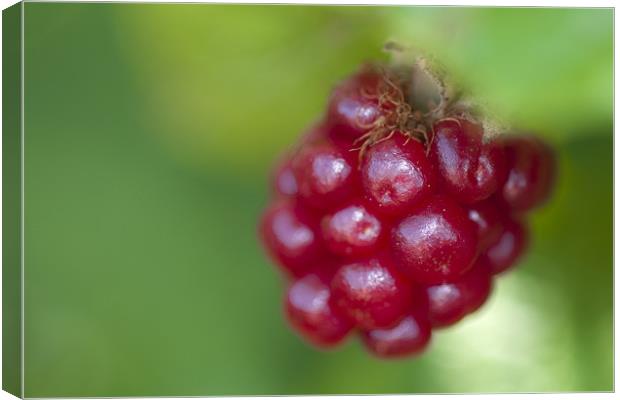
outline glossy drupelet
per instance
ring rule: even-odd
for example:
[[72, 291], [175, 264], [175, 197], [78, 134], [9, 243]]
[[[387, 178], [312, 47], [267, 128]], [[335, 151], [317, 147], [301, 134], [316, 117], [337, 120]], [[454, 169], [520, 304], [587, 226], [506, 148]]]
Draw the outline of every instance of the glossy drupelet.
[[334, 207], [343, 202], [352, 195], [356, 187], [357, 179], [357, 161], [353, 155], [344, 151], [327, 141], [313, 143], [302, 149], [295, 157], [292, 162], [292, 169], [296, 182], [300, 199], [312, 208], [324, 210]]
[[408, 310], [411, 306], [412, 300], [412, 290], [409, 284], [402, 275], [393, 266], [388, 256], [381, 256], [345, 263], [339, 267], [332, 280], [331, 287], [335, 303], [339, 309], [355, 322], [360, 328], [369, 329], [388, 327], [396, 323]]
[[430, 148], [430, 158], [438, 170], [439, 181], [442, 189], [461, 203], [470, 204], [486, 199], [497, 190], [505, 178], [506, 172], [506, 163], [503, 145], [497, 141], [485, 139], [482, 126], [475, 124], [464, 119], [449, 118], [438, 121], [433, 127], [433, 138]]
[[498, 194], [499, 202], [511, 210], [521, 212], [530, 210], [543, 204], [550, 196], [556, 173], [555, 158], [551, 149], [538, 138], [530, 136], [512, 137], [505, 139], [504, 143], [508, 165], [508, 174], [504, 184]]
[[297, 277], [309, 271], [314, 267], [314, 263], [322, 257], [323, 249], [322, 242], [317, 221], [314, 220], [312, 214], [290, 199], [283, 199], [271, 206], [263, 216], [260, 227], [260, 235], [265, 246], [274, 260], [287, 272]]
[[390, 241], [391, 251], [399, 267], [414, 282], [429, 284], [433, 284], [456, 279], [471, 267], [476, 253], [477, 245], [476, 228], [473, 222], [469, 220], [467, 213], [461, 206], [449, 197], [442, 195], [436, 195], [426, 200], [403, 218], [392, 230]]
[[399, 96], [398, 91], [388, 83], [381, 71], [369, 66], [363, 66], [360, 71], [343, 81], [334, 88], [328, 102], [327, 111], [327, 125], [328, 135], [337, 140], [354, 141], [369, 131], [379, 119], [388, 117], [394, 106], [393, 102], [385, 100], [396, 100]]
[[366, 198], [378, 213], [388, 216], [396, 216], [405, 212], [431, 194], [434, 181], [434, 172], [431, 164], [426, 156], [424, 147], [420, 142], [406, 138], [401, 132], [396, 132], [392, 137], [373, 146], [366, 152], [361, 164], [360, 171], [362, 184]]
[[456, 281], [443, 283], [427, 287], [428, 304], [429, 310], [428, 317], [433, 327], [445, 327], [454, 324], [470, 313], [475, 311], [484, 303], [491, 293], [492, 283], [491, 271], [486, 262], [478, 261], [476, 265], [469, 271]]
[[332, 297], [329, 285], [330, 280], [328, 275], [324, 274], [310, 273], [291, 283], [286, 293], [285, 308], [289, 322], [293, 328], [315, 345], [322, 347], [329, 347], [335, 345], [344, 339], [353, 327], [353, 323], [335, 308], [332, 302]]
[[387, 224], [375, 215], [363, 201], [357, 200], [346, 204], [322, 218], [322, 231], [325, 242], [327, 248], [336, 255], [347, 257], [354, 257], [372, 254], [377, 251], [385, 235], [385, 231]]
[[423, 351], [429, 343], [431, 339], [431, 326], [426, 316], [419, 314], [412, 313], [403, 317], [394, 327], [364, 331], [362, 335], [363, 342], [370, 352], [379, 357], [384, 358], [396, 358], [414, 355]]

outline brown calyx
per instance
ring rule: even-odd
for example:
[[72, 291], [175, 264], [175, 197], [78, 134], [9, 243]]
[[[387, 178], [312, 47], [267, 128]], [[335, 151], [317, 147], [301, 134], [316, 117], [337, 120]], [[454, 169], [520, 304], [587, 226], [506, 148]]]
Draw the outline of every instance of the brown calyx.
[[359, 150], [360, 160], [369, 147], [390, 138], [397, 133], [405, 135], [409, 139], [414, 139], [426, 144], [427, 138], [426, 131], [418, 129], [416, 113], [406, 96], [406, 90], [411, 84], [411, 68], [376, 65], [372, 65], [367, 68], [373, 68], [381, 77], [377, 88], [372, 92], [365, 92], [361, 94], [367, 97], [378, 100], [379, 109], [383, 110], [383, 114], [373, 122], [366, 133], [358, 138], [354, 143], [360, 145], [351, 150]]

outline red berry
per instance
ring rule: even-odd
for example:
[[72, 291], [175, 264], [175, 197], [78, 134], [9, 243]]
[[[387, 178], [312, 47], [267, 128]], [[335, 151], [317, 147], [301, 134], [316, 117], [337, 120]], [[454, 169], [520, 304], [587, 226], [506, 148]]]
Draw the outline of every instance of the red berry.
[[295, 196], [297, 193], [297, 182], [294, 175], [291, 165], [291, 160], [285, 157], [280, 163], [275, 170], [273, 174], [272, 183], [275, 193], [282, 196]]
[[348, 203], [331, 214], [324, 217], [322, 221], [322, 230], [324, 240], [328, 249], [337, 255], [349, 257], [356, 256], [360, 256], [370, 254], [377, 250], [383, 231], [382, 223], [360, 200]]
[[362, 337], [364, 343], [369, 350], [375, 355], [382, 358], [391, 358], [407, 356], [421, 353], [429, 344], [431, 337], [431, 327], [426, 318], [416, 314], [411, 314], [406, 316], [396, 325], [390, 328], [376, 329], [363, 332]]
[[478, 262], [475, 266], [462, 277], [456, 281], [451, 283], [444, 283], [427, 287], [428, 300], [429, 306], [429, 319], [433, 327], [445, 327], [453, 324], [459, 321], [466, 315], [478, 309], [486, 300], [490, 294], [492, 285], [491, 276], [491, 272], [485, 262]]
[[422, 204], [393, 228], [391, 235], [391, 243], [392, 253], [398, 265], [409, 278], [420, 283], [431, 284], [440, 283], [457, 278], [470, 268], [476, 254], [477, 245], [475, 224], [469, 220], [466, 211], [450, 198], [445, 196], [435, 195]]
[[330, 301], [331, 297], [328, 280], [316, 274], [309, 274], [291, 284], [286, 294], [285, 308], [290, 325], [310, 342], [320, 347], [330, 347], [342, 341], [353, 327], [351, 322], [335, 309]]
[[502, 232], [499, 238], [491, 244], [487, 250], [483, 253], [483, 257], [486, 258], [493, 273], [497, 274], [507, 270], [515, 264], [526, 248], [528, 243], [528, 232], [526, 226], [519, 220], [509, 217], [502, 218]]
[[486, 200], [466, 207], [469, 219], [476, 224], [477, 229], [478, 245], [479, 252], [485, 250], [489, 245], [497, 240], [500, 236], [502, 231], [501, 218], [501, 214], [500, 210], [492, 200]]
[[482, 200], [490, 196], [499, 188], [505, 177], [506, 171], [503, 148], [497, 141], [485, 139], [482, 127], [464, 119], [445, 119], [433, 124], [434, 134], [430, 148], [430, 156], [437, 168], [439, 180], [444, 191], [455, 197], [458, 201], [469, 204]]
[[272, 257], [287, 271], [296, 276], [303, 274], [308, 271], [312, 264], [320, 258], [323, 253], [318, 229], [312, 218], [307, 212], [290, 200], [281, 200], [267, 209], [263, 216], [260, 227], [261, 236], [265, 246]]
[[390, 326], [398, 321], [408, 310], [411, 304], [411, 288], [409, 284], [391, 265], [387, 257], [382, 256], [349, 263], [340, 267], [336, 273], [331, 283], [332, 291], [336, 305], [362, 329], [371, 329]]
[[551, 193], [555, 176], [555, 161], [553, 153], [549, 147], [537, 138], [531, 137], [513, 137], [505, 140], [505, 145], [508, 163], [508, 173], [506, 181], [498, 194], [501, 202], [513, 210], [521, 212], [532, 209], [544, 203]]
[[324, 210], [344, 202], [355, 191], [356, 177], [356, 162], [355, 157], [340, 150], [333, 144], [326, 142], [306, 146], [293, 160], [293, 169], [298, 185], [299, 196], [305, 202], [313, 207]]
[[554, 183], [556, 166], [553, 151], [537, 138], [528, 137], [490, 138], [484, 127], [473, 121], [485, 118], [464, 102], [446, 98], [440, 79], [421, 65], [412, 68], [400, 66], [367, 66], [339, 84], [332, 92], [325, 117], [303, 133], [293, 152], [276, 167], [272, 180], [273, 194], [277, 201], [265, 211], [260, 224], [260, 233], [264, 246], [272, 257], [292, 279], [285, 301], [285, 312], [293, 329], [309, 342], [319, 347], [329, 347], [341, 342], [352, 329], [358, 330], [368, 351], [379, 357], [387, 358], [416, 354], [428, 346], [432, 329], [454, 324], [483, 305], [491, 293], [494, 276], [512, 267], [524, 251], [528, 241], [527, 227], [518, 217], [546, 200]]
[[381, 98], [398, 96], [398, 90], [386, 83], [384, 74], [369, 67], [365, 67], [361, 71], [340, 83], [332, 92], [328, 105], [327, 118], [330, 135], [335, 138], [341, 138], [352, 141], [358, 138], [372, 129], [377, 120], [394, 108], [389, 102], [381, 102]]
[[361, 180], [367, 199], [381, 214], [394, 215], [404, 212], [420, 201], [431, 193], [434, 178], [431, 164], [426, 157], [424, 146], [416, 140], [407, 138], [402, 134], [397, 132], [389, 139], [380, 142], [370, 147], [364, 156], [361, 166]]

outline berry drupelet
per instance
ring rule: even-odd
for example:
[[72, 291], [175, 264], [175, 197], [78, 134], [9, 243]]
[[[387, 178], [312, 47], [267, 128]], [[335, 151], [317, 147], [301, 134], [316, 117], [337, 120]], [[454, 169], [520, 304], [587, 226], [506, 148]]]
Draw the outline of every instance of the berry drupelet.
[[[527, 248], [529, 237], [525, 217], [527, 212], [541, 205], [550, 197], [556, 174], [555, 158], [552, 149], [537, 137], [497, 133], [483, 116], [453, 99], [443, 98], [436, 104], [412, 89], [414, 74], [424, 70], [401, 67], [364, 65], [361, 69], [335, 87], [328, 101], [326, 115], [301, 135], [298, 145], [279, 160], [271, 176], [273, 202], [265, 211], [259, 225], [259, 235], [268, 254], [280, 268], [288, 285], [284, 301], [284, 311], [291, 327], [309, 343], [318, 348], [331, 348], [356, 335], [370, 353], [380, 358], [396, 358], [421, 354], [431, 341], [432, 331], [452, 325], [479, 309], [491, 295], [494, 279], [514, 267]], [[425, 110], [416, 109], [418, 104], [428, 104]]]
[[315, 345], [321, 347], [328, 347], [339, 344], [353, 328], [353, 323], [336, 309], [332, 303], [332, 297], [329, 285], [329, 274], [311, 273], [292, 283], [286, 293], [285, 308], [289, 322], [293, 328]]
[[387, 255], [344, 263], [339, 267], [332, 280], [331, 285], [335, 303], [340, 310], [348, 315], [360, 328], [368, 329], [388, 327], [396, 323], [408, 310], [411, 306], [412, 300], [412, 289], [406, 280], [392, 265]]
[[392, 137], [374, 145], [365, 153], [361, 164], [360, 173], [365, 196], [369, 202], [378, 213], [388, 216], [396, 216], [405, 212], [425, 197], [432, 193], [434, 174], [432, 166], [426, 156], [424, 147], [419, 141], [409, 140], [400, 132], [395, 132]]
[[441, 120], [433, 125], [433, 140], [430, 147], [430, 158], [439, 172], [440, 185], [443, 190], [461, 203], [470, 204], [486, 199], [495, 192], [504, 179], [506, 172], [505, 156], [503, 147], [498, 141], [485, 139], [483, 127], [464, 119], [449, 118]]
[[414, 355], [424, 350], [429, 343], [431, 336], [431, 326], [426, 316], [418, 314], [410, 314], [403, 317], [395, 326], [388, 328], [371, 330], [362, 332], [362, 339], [367, 349], [373, 354], [381, 358], [396, 358]]
[[345, 257], [353, 257], [357, 256], [370, 255], [377, 251], [382, 241], [386, 224], [379, 219], [362, 201], [358, 200], [348, 203], [331, 213], [322, 218], [322, 231], [326, 246], [332, 253]]
[[399, 266], [411, 281], [429, 284], [438, 283], [458, 278], [471, 267], [475, 257], [477, 245], [476, 228], [464, 209], [453, 199], [444, 195], [434, 195], [420, 204], [410, 214], [405, 214], [403, 218], [392, 230], [390, 243], [391, 251]]

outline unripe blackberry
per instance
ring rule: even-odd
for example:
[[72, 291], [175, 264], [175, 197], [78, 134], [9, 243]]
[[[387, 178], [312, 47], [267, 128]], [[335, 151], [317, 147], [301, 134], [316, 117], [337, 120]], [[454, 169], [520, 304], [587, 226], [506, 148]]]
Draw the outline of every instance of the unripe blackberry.
[[[535, 137], [505, 136], [471, 100], [460, 96], [429, 68], [368, 64], [333, 88], [324, 117], [307, 129], [274, 170], [271, 183], [274, 201], [263, 214], [259, 231], [264, 247], [288, 278], [284, 310], [292, 329], [316, 347], [329, 348], [341, 343], [351, 331], [356, 331], [366, 349], [376, 357], [389, 358], [417, 355], [428, 346], [433, 330], [453, 325], [482, 306], [488, 298], [497, 275], [515, 266], [527, 247], [528, 235], [524, 213], [544, 203], [550, 196], [556, 173], [555, 159], [550, 148]], [[421, 90], [422, 76], [436, 91]]]

